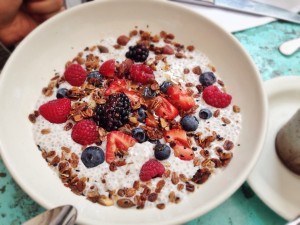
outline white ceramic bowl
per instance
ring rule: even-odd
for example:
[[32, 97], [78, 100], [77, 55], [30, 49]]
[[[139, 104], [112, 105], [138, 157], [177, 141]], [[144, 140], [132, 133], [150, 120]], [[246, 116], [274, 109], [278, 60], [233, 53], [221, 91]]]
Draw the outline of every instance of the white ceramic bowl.
[[[0, 132], [2, 156], [5, 163], [10, 172], [19, 185], [37, 202], [48, 209], [63, 204], [73, 204], [79, 211], [78, 222], [86, 224], [176, 224], [185, 222], [203, 214], [215, 207], [233, 194], [246, 179], [258, 158], [262, 146], [266, 128], [266, 112], [267, 104], [260, 77], [252, 61], [232, 35], [227, 33], [220, 27], [209, 20], [179, 5], [165, 1], [115, 0], [107, 0], [88, 3], [65, 12], [49, 20], [35, 30], [18, 46], [2, 71], [0, 87]], [[180, 204], [172, 204], [162, 211], [155, 208], [142, 210], [130, 209], [126, 210], [115, 207], [103, 207], [88, 201], [83, 197], [74, 195], [69, 189], [64, 187], [59, 179], [45, 162], [33, 141], [32, 126], [28, 119], [28, 114], [33, 110], [41, 90], [53, 75], [55, 69], [62, 69], [65, 62], [85, 47], [95, 43], [100, 39], [106, 36], [126, 34], [136, 26], [142, 29], [148, 27], [155, 33], [165, 30], [174, 34], [180, 43], [192, 44], [205, 53], [211, 60], [233, 96], [234, 102], [241, 107], [243, 117], [242, 130], [239, 141], [241, 146], [237, 148], [233, 160], [225, 171], [214, 176], [197, 191]]]

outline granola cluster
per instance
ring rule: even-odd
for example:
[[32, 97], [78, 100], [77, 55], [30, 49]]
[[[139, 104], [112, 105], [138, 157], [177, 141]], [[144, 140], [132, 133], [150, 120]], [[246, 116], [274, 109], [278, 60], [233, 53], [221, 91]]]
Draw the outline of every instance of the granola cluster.
[[[127, 35], [121, 35], [110, 44], [104, 40], [98, 45], [87, 47], [64, 65], [67, 70], [72, 64], [81, 65], [88, 78], [79, 86], [70, 85], [63, 73], [56, 73], [47, 86], [42, 91], [41, 100], [37, 107], [49, 100], [55, 100], [57, 91], [61, 88], [67, 89], [64, 97], [71, 100], [71, 106], [65, 122], [60, 124], [48, 123], [38, 109], [29, 115], [29, 119], [34, 125], [35, 139], [43, 157], [47, 162], [49, 166], [56, 170], [63, 184], [76, 194], [85, 196], [88, 200], [106, 206], [116, 205], [122, 208], [128, 208], [135, 207], [142, 210], [145, 206], [155, 206], [159, 209], [164, 209], [167, 203], [178, 203], [189, 193], [193, 192], [208, 180], [218, 169], [225, 168], [231, 161], [236, 144], [241, 122], [240, 108], [236, 105], [231, 104], [223, 108], [216, 108], [205, 103], [202, 96], [207, 86], [195, 81], [206, 72], [216, 72], [216, 68], [208, 61], [202, 60], [203, 55], [197, 52], [193, 45], [185, 46], [175, 41], [175, 35], [162, 31], [157, 34], [141, 30], [133, 30]], [[109, 105], [109, 97], [113, 95], [118, 98], [117, 93], [123, 93], [130, 102], [130, 106], [126, 108], [129, 114], [120, 126], [112, 131], [97, 121], [97, 107], [102, 110]], [[48, 146], [47, 137], [56, 138], [57, 126], [61, 127], [63, 138], [69, 140], [76, 124], [86, 120], [95, 122], [98, 135], [96, 141], [90, 145], [82, 145], [58, 140], [55, 146]], [[169, 146], [172, 150], [170, 157], [165, 160], [157, 160], [164, 168], [164, 173], [147, 181], [142, 181], [139, 177], [141, 167], [148, 160], [154, 158], [154, 147], [158, 144]], [[91, 169], [87, 169], [81, 161], [82, 153], [89, 146], [93, 146], [104, 149], [106, 159], [103, 163]], [[187, 131], [181, 119], [187, 116], [194, 116], [199, 124], [195, 131]], [[224, 82], [219, 77], [213, 85], [224, 93], [228, 97]], [[205, 107], [212, 113], [202, 120], [198, 115], [200, 110]], [[134, 135], [136, 128], [141, 128], [145, 134], [145, 141]], [[106, 112], [114, 111], [112, 120], [116, 120], [122, 112], [122, 108], [117, 110], [109, 108]], [[113, 65], [113, 71], [101, 66], [105, 64]], [[119, 181], [111, 181], [112, 177], [127, 180], [123, 182]], [[124, 57], [130, 48], [130, 58]], [[96, 71], [101, 71], [97, 74], [89, 75]], [[129, 47], [130, 44], [135, 44], [135, 48]], [[108, 160], [108, 153], [113, 157]], [[115, 182], [121, 182], [118, 186]], [[115, 56], [115, 59], [108, 58]], [[166, 88], [161, 87], [166, 84]]]

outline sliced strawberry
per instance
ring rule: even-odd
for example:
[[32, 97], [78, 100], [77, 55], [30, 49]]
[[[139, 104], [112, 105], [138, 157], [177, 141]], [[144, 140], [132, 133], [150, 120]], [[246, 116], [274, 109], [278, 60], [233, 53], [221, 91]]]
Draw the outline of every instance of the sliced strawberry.
[[156, 115], [165, 119], [169, 120], [173, 120], [178, 115], [178, 111], [168, 100], [163, 97], [159, 96], [158, 96], [152, 101], [156, 101], [158, 105], [155, 110]]
[[113, 59], [111, 59], [106, 61], [100, 66], [99, 71], [99, 73], [108, 78], [113, 78], [115, 74], [116, 65], [115, 64], [115, 60]]
[[171, 144], [171, 148], [172, 147], [174, 151], [174, 155], [182, 160], [192, 160], [194, 157], [194, 151], [190, 148], [183, 145], [182, 146], [180, 142], [175, 141], [175, 142]]
[[123, 92], [129, 99], [131, 102], [135, 103], [140, 101], [140, 97], [138, 92], [135, 91], [131, 91], [124, 89]]
[[145, 120], [145, 124], [150, 127], [157, 128], [159, 124], [157, 120], [153, 117], [147, 117]]
[[172, 129], [170, 130], [165, 132], [164, 135], [165, 140], [170, 143], [171, 142], [177, 142], [177, 143], [186, 147], [189, 147], [188, 139], [187, 135], [185, 131], [181, 129]]
[[153, 73], [153, 70], [148, 66], [144, 64], [133, 64], [130, 69], [130, 74], [133, 81], [139, 82], [143, 84], [145, 84], [155, 79], [155, 77]]
[[128, 151], [128, 148], [133, 146], [136, 142], [136, 140], [132, 137], [122, 132], [118, 131], [111, 131], [107, 136], [106, 156], [106, 162], [109, 163], [113, 162], [115, 159], [117, 154], [119, 153], [123, 154]]
[[104, 93], [104, 95], [108, 96], [114, 93], [122, 92], [125, 87], [126, 89], [126, 80], [122, 79], [117, 79], [113, 81], [112, 81], [109, 86]]
[[167, 92], [166, 92], [169, 97], [168, 98], [169, 101], [179, 109], [181, 109], [185, 111], [187, 111], [194, 107], [196, 104], [193, 97], [189, 95], [187, 91], [183, 89], [178, 85], [173, 85], [169, 87], [168, 86]]

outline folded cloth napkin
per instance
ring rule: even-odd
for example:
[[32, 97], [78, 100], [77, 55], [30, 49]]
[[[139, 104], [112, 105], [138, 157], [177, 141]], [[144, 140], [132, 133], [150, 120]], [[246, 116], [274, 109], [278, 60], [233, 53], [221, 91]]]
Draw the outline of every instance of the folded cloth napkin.
[[[228, 10], [215, 8], [212, 7], [200, 6], [192, 4], [184, 4], [184, 5], [200, 14], [205, 16], [209, 18], [221, 26], [225, 29], [230, 32], [240, 31], [246, 29], [261, 25], [268, 23], [275, 20], [272, 18], [252, 15]], [[300, 12], [300, 0], [257, 0], [255, 1], [260, 2], [281, 7], [285, 9], [290, 10], [294, 12]]]

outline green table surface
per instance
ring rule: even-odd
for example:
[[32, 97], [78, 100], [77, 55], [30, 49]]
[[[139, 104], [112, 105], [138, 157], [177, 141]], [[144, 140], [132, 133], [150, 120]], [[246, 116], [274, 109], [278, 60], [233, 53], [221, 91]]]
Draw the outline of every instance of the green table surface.
[[[267, 80], [279, 76], [300, 75], [300, 51], [289, 57], [282, 55], [278, 50], [278, 46], [283, 42], [295, 38], [300, 37], [300, 25], [293, 24], [285, 22], [273, 22], [268, 24], [243, 31], [234, 33], [234, 35], [240, 42], [253, 59], [257, 66], [261, 74], [262, 80]], [[233, 195], [220, 205], [206, 214], [187, 223], [184, 225], [278, 225], [283, 225], [286, 221], [274, 212], [257, 197], [246, 181]], [[0, 158], [0, 225], [10, 225], [20, 224], [34, 216], [45, 210], [31, 199], [15, 182], [5, 167], [2, 160]]]

